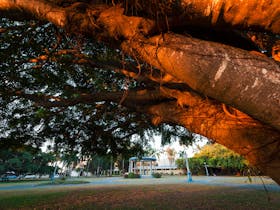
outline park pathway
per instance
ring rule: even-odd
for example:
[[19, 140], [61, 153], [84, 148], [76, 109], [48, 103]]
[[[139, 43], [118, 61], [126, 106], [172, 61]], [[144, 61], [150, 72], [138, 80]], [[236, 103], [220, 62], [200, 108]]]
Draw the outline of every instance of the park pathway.
[[242, 177], [220, 176], [193, 176], [193, 182], [189, 183], [187, 181], [187, 177], [181, 176], [164, 176], [158, 179], [147, 176], [140, 179], [125, 179], [122, 177], [110, 177], [88, 178], [76, 178], [73, 180], [81, 180], [88, 181], [88, 183], [82, 184], [44, 185], [40, 185], [41, 181], [28, 182], [4, 183], [0, 183], [0, 190], [23, 190], [34, 189], [55, 188], [78, 187], [83, 186], [87, 187], [104, 186], [129, 185], [135, 185], [137, 188], [137, 185], [153, 185], [176, 184], [204, 185], [221, 186], [229, 187], [248, 188], [252, 188], [262, 190], [266, 189], [269, 191], [280, 191], [280, 186], [275, 183], [274, 181], [267, 177], [252, 177], [250, 182], [248, 177]]

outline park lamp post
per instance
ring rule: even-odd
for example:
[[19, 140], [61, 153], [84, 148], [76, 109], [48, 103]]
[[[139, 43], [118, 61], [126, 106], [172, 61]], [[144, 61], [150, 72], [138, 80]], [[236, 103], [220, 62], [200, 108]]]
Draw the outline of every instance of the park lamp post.
[[209, 174], [206, 162], [204, 162], [205, 169], [206, 173], [206, 176], [209, 176]]
[[185, 151], [185, 157], [187, 172], [187, 180], [188, 182], [192, 182], [192, 177], [191, 172], [189, 166], [187, 153]]

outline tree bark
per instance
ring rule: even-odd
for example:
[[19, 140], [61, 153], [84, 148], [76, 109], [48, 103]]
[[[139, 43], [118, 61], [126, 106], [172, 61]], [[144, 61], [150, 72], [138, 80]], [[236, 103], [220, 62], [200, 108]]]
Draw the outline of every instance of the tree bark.
[[186, 37], [181, 35], [167, 34], [163, 36], [157, 36], [144, 41], [135, 40], [126, 42], [122, 46], [126, 52], [133, 53], [140, 57], [148, 63], [169, 74], [189, 85], [193, 89], [207, 96], [214, 98], [223, 103], [230, 105], [275, 128], [280, 130], [280, 67], [271, 59], [261, 56], [255, 55], [243, 50], [216, 43], [208, 42]]
[[[195, 90], [203, 94], [235, 107], [261, 121], [274, 127], [279, 130], [280, 128], [280, 67], [270, 59], [250, 54], [244, 51], [222, 45], [200, 41], [178, 35], [166, 35], [162, 40], [162, 36], [157, 36], [148, 40], [143, 38], [143, 35], [151, 34], [154, 29], [155, 24], [151, 21], [138, 17], [128, 17], [123, 14], [124, 10], [119, 7], [115, 7], [107, 9], [91, 8], [90, 13], [85, 14], [74, 9], [78, 7], [71, 7], [67, 9], [60, 8], [43, 1], [33, 1], [32, 5], [29, 1], [24, 0], [15, 2], [6, 0], [0, 0], [0, 9], [9, 9], [20, 8], [32, 12], [42, 18], [53, 22], [58, 26], [67, 28], [71, 31], [80, 32], [101, 38], [122, 39], [129, 40], [123, 44], [123, 49], [133, 55], [135, 54], [130, 49], [136, 50], [143, 59], [145, 61], [155, 66], [173, 76], [182, 80]], [[139, 35], [143, 41], [139, 42]], [[90, 14], [95, 14], [90, 19]], [[91, 19], [95, 17], [96, 21]]]
[[270, 31], [274, 33], [280, 33], [280, 10], [279, 6], [280, 2], [279, 0], [272, 1], [268, 0], [252, 0], [248, 1], [238, 0], [210, 0], [206, 1], [202, 0], [182, 0], [180, 4], [181, 7], [184, 12], [182, 18], [185, 19], [185, 22], [189, 22], [193, 25], [195, 25], [203, 23], [203, 25], [209, 27], [213, 26], [222, 27], [233, 27], [242, 29], [247, 28], [260, 30], [264, 30]]
[[268, 126], [264, 126], [259, 122], [245, 115], [233, 116], [227, 113], [221, 104], [209, 99], [203, 99], [200, 96], [188, 91], [179, 91], [161, 87], [161, 95], [166, 97], [184, 100], [185, 107], [178, 106], [179, 101], [175, 102], [160, 103], [155, 105], [146, 106], [145, 109], [139, 107], [138, 109], [151, 114], [153, 117], [154, 124], [164, 123], [163, 122], [182, 125], [191, 131], [206, 136], [218, 143], [224, 145], [229, 148], [245, 157], [253, 166], [255, 166], [265, 174], [269, 174], [279, 185], [280, 179], [279, 175], [280, 171], [280, 155], [279, 151], [280, 147], [280, 133], [276, 130]]
[[157, 118], [156, 122], [159, 123], [164, 122], [178, 124], [187, 128], [191, 131], [208, 137], [212, 139], [216, 142], [225, 146], [242, 155], [254, 166], [255, 166], [265, 174], [269, 175], [272, 178], [279, 184], [280, 180], [279, 174], [280, 172], [280, 155], [279, 151], [280, 147], [280, 133], [268, 127], [264, 127], [259, 123], [251, 119], [234, 119], [224, 113], [220, 105], [211, 104], [204, 101], [204, 102], [186, 110], [179, 107], [173, 102], [156, 105], [148, 108], [148, 112]]

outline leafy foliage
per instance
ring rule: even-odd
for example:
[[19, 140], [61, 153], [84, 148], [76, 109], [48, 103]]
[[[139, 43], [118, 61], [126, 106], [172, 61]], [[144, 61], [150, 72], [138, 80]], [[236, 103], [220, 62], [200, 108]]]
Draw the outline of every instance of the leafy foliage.
[[124, 57], [120, 51], [108, 48], [102, 43], [97, 43], [78, 36], [73, 37], [49, 23], [43, 23], [39, 21], [13, 21], [4, 18], [0, 20], [1, 34], [0, 44], [1, 48], [0, 54], [1, 60], [0, 66], [1, 70], [0, 75], [0, 132], [0, 146], [4, 148], [16, 148], [20, 145], [27, 144], [39, 147], [46, 141], [54, 142], [56, 151], [67, 153], [71, 151], [77, 152], [83, 155], [112, 155], [116, 157], [121, 154], [126, 157], [128, 154], [143, 153], [143, 148], [154, 134], [163, 133], [163, 143], [171, 142], [176, 134], [186, 143], [191, 142], [191, 134], [180, 126], [162, 125], [159, 129], [151, 125], [149, 116], [137, 113], [124, 107], [117, 103], [106, 101], [100, 101], [89, 103], [88, 101], [51, 107], [44, 106], [44, 103], [63, 100], [76, 101], [82, 94], [94, 94], [118, 91], [123, 91], [124, 95], [127, 89], [140, 89], [147, 86], [142, 82], [137, 82], [131, 79], [129, 80], [122, 75], [117, 73], [110, 68], [110, 64], [117, 63], [122, 67], [120, 60], [124, 63], [137, 63], [132, 58]]
[[20, 148], [16, 150], [8, 149], [10, 150], [5, 150], [1, 149], [0, 152], [0, 173], [4, 173], [8, 171], [13, 171], [17, 174], [24, 174], [28, 173], [37, 174], [50, 174], [53, 168], [53, 167], [49, 166], [50, 162], [54, 161], [54, 156], [50, 153], [44, 153], [37, 150], [35, 150], [31, 148]]
[[162, 174], [158, 173], [152, 173], [152, 176], [155, 178], [161, 178], [162, 176]]
[[[193, 174], [205, 174], [205, 164], [210, 168], [211, 172], [217, 174], [222, 173], [222, 174], [242, 172], [244, 170], [248, 167], [248, 162], [243, 158], [239, 155], [232, 151], [219, 144], [208, 144], [203, 147], [197, 154], [195, 154], [193, 158], [189, 158], [189, 163], [190, 169]], [[182, 168], [182, 169], [186, 168], [186, 163], [184, 158], [180, 158], [175, 161], [178, 168]]]
[[136, 173], [131, 172], [129, 173], [124, 175], [124, 178], [132, 178], [132, 179], [136, 178], [140, 178], [141, 177], [140, 174], [136, 174]]
[[175, 165], [176, 163], [177, 168], [181, 169], [185, 169], [186, 167], [186, 160], [183, 158], [179, 158], [175, 160]]

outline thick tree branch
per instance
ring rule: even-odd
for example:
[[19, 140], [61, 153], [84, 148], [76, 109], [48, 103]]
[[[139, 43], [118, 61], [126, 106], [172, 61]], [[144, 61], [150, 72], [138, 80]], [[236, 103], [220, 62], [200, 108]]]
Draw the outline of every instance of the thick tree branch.
[[49, 21], [60, 27], [64, 28], [66, 26], [67, 22], [66, 10], [51, 3], [43, 0], [38, 0], [40, 1], [34, 0], [0, 0], [0, 8], [1, 14], [0, 16], [12, 17], [18, 19], [22, 19], [22, 16], [27, 17], [36, 17], [43, 20]]
[[270, 31], [274, 33], [280, 33], [280, 10], [279, 6], [280, 2], [279, 0], [272, 1], [262, 0], [251, 0], [247, 1], [239, 0], [211, 0], [207, 1], [201, 0], [181, 0], [181, 9], [185, 11], [183, 15], [185, 20], [185, 22], [189, 22], [194, 25], [204, 24], [204, 26], [209, 26], [232, 27], [244, 29], [244, 28], [259, 29]]
[[137, 52], [142, 59], [165, 72], [187, 83], [190, 87], [199, 92], [226, 104], [233, 106], [257, 119], [270, 125], [279, 130], [280, 130], [280, 67], [271, 59], [249, 53], [249, 52], [217, 43], [203, 41], [179, 35], [166, 34], [162, 40], [162, 36], [157, 36], [145, 41], [134, 40], [125, 42], [121, 47], [128, 52]]
[[[152, 23], [145, 19], [129, 17], [123, 15], [123, 9], [116, 7], [97, 12], [96, 22], [102, 30], [101, 37], [120, 38], [125, 38], [130, 40], [123, 44], [123, 48], [132, 55], [136, 52], [146, 61], [178, 79], [182, 80], [195, 90], [201, 93], [214, 98], [222, 102], [233, 106], [261, 121], [267, 123], [280, 130], [279, 114], [280, 116], [279, 93], [280, 73], [279, 66], [269, 59], [264, 58], [255, 55], [251, 55], [247, 52], [217, 44], [197, 40], [177, 35], [166, 35], [163, 40], [161, 36], [140, 42], [136, 39], [131, 38], [147, 34], [152, 30]], [[63, 16], [69, 15], [65, 19], [69, 19], [71, 15], [73, 22], [71, 25], [77, 26], [77, 21], [84, 21], [79, 30], [87, 35], [90, 28], [95, 35], [96, 26], [93, 26], [89, 18], [83, 13], [73, 16], [73, 10], [66, 10], [72, 12], [64, 13], [59, 13]], [[44, 13], [46, 19], [50, 9], [43, 10], [41, 4], [38, 4], [37, 16]], [[16, 6], [26, 9], [27, 6], [30, 11], [35, 8], [29, 8], [24, 2]], [[128, 21], [131, 26], [123, 23]], [[272, 93], [267, 91], [272, 89]], [[247, 78], [251, 79], [248, 82]]]
[[256, 166], [265, 173], [269, 174], [276, 182], [280, 183], [279, 175], [278, 173], [280, 169], [279, 163], [280, 159], [279, 148], [280, 150], [280, 144], [279, 140], [280, 136], [279, 132], [268, 127], [264, 127], [261, 123], [252, 119], [239, 119], [233, 118], [224, 113], [221, 105], [213, 103], [211, 100], [205, 100], [201, 103], [197, 102], [195, 106], [190, 107], [186, 109], [176, 106], [176, 102], [163, 103], [152, 106], [147, 106], [145, 110], [142, 110], [154, 116], [153, 122], [158, 124], [163, 122], [181, 125], [188, 128], [191, 132], [198, 133], [212, 139], [218, 143], [225, 145], [229, 148], [245, 157], [252, 165]]
[[91, 5], [83, 3], [77, 3], [65, 8], [59, 7], [49, 2], [42, 0], [31, 0], [33, 1], [25, 0], [16, 1], [10, 0], [0, 0], [0, 11], [5, 15], [9, 15], [9, 13], [4, 13], [1, 11], [7, 11], [11, 10], [14, 13], [32, 15], [39, 19], [49, 21], [53, 23], [58, 27], [63, 28], [72, 33], [79, 33], [97, 38], [98, 39], [106, 39], [110, 38], [112, 40], [129, 39], [140, 35], [148, 35], [154, 32], [155, 28], [155, 22], [151, 20], [133, 16], [129, 17], [124, 15], [124, 9], [119, 6], [109, 7], [105, 5]]

